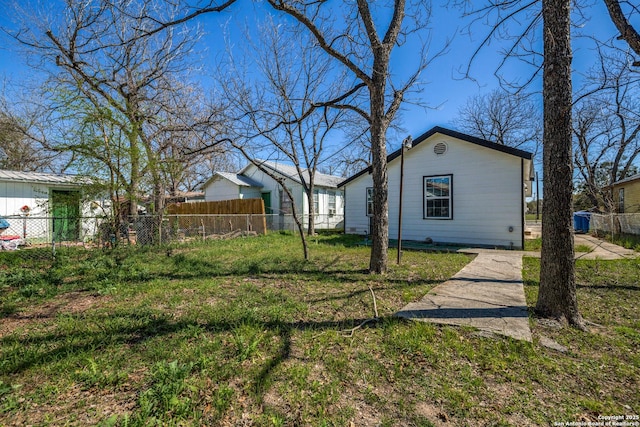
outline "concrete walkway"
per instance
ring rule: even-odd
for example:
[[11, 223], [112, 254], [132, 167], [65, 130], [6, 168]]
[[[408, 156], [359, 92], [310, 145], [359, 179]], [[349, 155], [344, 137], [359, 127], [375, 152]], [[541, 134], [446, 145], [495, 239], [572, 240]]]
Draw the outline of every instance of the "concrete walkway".
[[[574, 245], [577, 246], [581, 245], [590, 247], [590, 252], [575, 252], [575, 259], [596, 259], [607, 260], [632, 259], [640, 257], [640, 253], [634, 251], [605, 241], [592, 236], [588, 234], [574, 234]], [[495, 249], [473, 248], [466, 248], [458, 250], [458, 252], [468, 254], [473, 254], [492, 253], [497, 251]], [[508, 253], [517, 254], [531, 257], [540, 258], [540, 251], [498, 251]]]
[[[477, 255], [472, 261], [449, 280], [433, 289], [420, 301], [408, 304], [396, 316], [420, 321], [456, 325], [465, 325], [522, 340], [531, 341], [531, 334], [522, 278], [522, 255], [540, 257], [540, 252], [509, 251], [485, 249], [463, 249], [458, 252]], [[638, 257], [638, 253], [587, 235], [574, 235], [575, 245], [587, 245], [593, 250], [588, 253], [576, 253], [576, 258], [611, 260]]]
[[591, 247], [592, 251], [588, 253], [576, 253], [576, 259], [592, 259], [613, 260], [625, 258], [636, 258], [639, 254], [630, 249], [625, 248], [599, 239], [588, 234], [574, 234], [574, 245], [585, 245]]
[[522, 254], [509, 251], [485, 251], [480, 253], [466, 266], [449, 280], [433, 289], [420, 301], [408, 304], [395, 316], [421, 321], [455, 325], [467, 325], [483, 330], [512, 337], [516, 339], [532, 341], [529, 320], [522, 279]]

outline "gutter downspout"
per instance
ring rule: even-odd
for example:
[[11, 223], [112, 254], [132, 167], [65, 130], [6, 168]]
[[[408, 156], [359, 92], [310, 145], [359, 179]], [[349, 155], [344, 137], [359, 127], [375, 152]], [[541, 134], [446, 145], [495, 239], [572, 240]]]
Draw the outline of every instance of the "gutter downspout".
[[525, 217], [525, 194], [524, 171], [524, 160], [525, 159], [521, 158], [521, 220], [522, 224], [521, 229], [521, 249], [524, 250], [525, 232], [525, 226], [526, 222]]

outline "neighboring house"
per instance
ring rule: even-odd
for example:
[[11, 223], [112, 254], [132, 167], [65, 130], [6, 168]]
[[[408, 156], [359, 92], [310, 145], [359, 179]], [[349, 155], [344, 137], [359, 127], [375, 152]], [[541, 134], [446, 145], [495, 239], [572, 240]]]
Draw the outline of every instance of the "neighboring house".
[[[263, 185], [259, 182], [240, 174], [224, 172], [215, 172], [213, 176], [205, 183], [203, 187], [205, 195], [204, 198], [205, 201], [217, 201], [237, 199], [261, 198]], [[265, 202], [265, 208], [267, 208], [266, 200]]]
[[[266, 213], [284, 216], [292, 213], [291, 203], [295, 203], [297, 213], [303, 217], [304, 226], [308, 224], [309, 204], [303, 187], [295, 166], [269, 161], [263, 161], [261, 165], [274, 174], [284, 179], [285, 184], [293, 196], [293, 202], [282, 189], [278, 182], [251, 163], [237, 173], [216, 172], [204, 185], [205, 201], [212, 201], [251, 198], [260, 198], [264, 200]], [[314, 191], [313, 198], [316, 228], [341, 228], [344, 210], [344, 200], [343, 191], [338, 188], [338, 184], [343, 178], [316, 172], [314, 182]], [[305, 170], [305, 181], [308, 181], [309, 173]]]
[[[530, 196], [533, 170], [531, 153], [498, 144], [440, 127], [435, 127], [414, 140], [412, 148], [404, 151], [404, 172], [402, 204], [402, 239], [417, 241], [431, 240], [437, 243], [454, 243], [467, 245], [521, 249], [524, 244], [525, 197]], [[369, 234], [373, 206], [372, 202], [373, 188], [370, 167], [338, 184], [345, 190], [345, 232], [356, 234]], [[398, 234], [398, 216], [401, 156], [401, 149], [388, 156], [389, 220], [389, 237], [394, 240]]]
[[618, 213], [640, 213], [640, 174], [637, 174], [613, 183], [612, 187], [614, 204]]
[[78, 240], [81, 236], [82, 230], [85, 226], [80, 219], [84, 208], [81, 204], [82, 183], [78, 176], [30, 172], [23, 172], [0, 170], [0, 216], [7, 217], [12, 227], [4, 234], [14, 234], [23, 237], [49, 240], [53, 238], [57, 241]]

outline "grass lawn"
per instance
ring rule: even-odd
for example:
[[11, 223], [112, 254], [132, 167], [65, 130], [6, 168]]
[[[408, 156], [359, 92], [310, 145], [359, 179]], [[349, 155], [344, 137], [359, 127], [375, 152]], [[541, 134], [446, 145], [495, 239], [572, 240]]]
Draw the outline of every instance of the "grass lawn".
[[640, 236], [638, 235], [620, 234], [622, 235], [617, 235], [613, 237], [610, 235], [605, 236], [605, 238], [615, 244], [619, 245], [628, 249], [632, 249], [636, 251], [640, 252]]
[[[540, 252], [542, 247], [542, 239], [543, 238], [539, 237], [534, 239], [525, 239], [524, 244], [524, 251], [531, 251]], [[593, 248], [587, 245], [579, 244], [580, 245], [575, 245], [574, 250], [575, 252], [588, 253], [592, 252]]]
[[[54, 264], [24, 256], [28, 251], [0, 254], [0, 425], [202, 425], [309, 426], [547, 425], [555, 421], [596, 420], [598, 415], [640, 414], [640, 324], [638, 314], [640, 268], [637, 261], [582, 261], [578, 263], [580, 301], [586, 318], [599, 324], [590, 334], [533, 323], [534, 334], [549, 336], [570, 349], [564, 354], [533, 344], [500, 337], [486, 339], [470, 329], [416, 323], [390, 317], [406, 303], [420, 299], [428, 290], [450, 277], [470, 260], [465, 255], [405, 252], [401, 267], [390, 261], [390, 272], [382, 277], [367, 275], [369, 249], [357, 245], [359, 238], [324, 235], [311, 240], [311, 262], [304, 262], [296, 236], [275, 234], [266, 236], [167, 249], [122, 249], [117, 252], [63, 251]], [[524, 272], [528, 302], [536, 302], [538, 260], [526, 258]], [[380, 320], [348, 334], [350, 330], [374, 314], [370, 286], [375, 293]]]

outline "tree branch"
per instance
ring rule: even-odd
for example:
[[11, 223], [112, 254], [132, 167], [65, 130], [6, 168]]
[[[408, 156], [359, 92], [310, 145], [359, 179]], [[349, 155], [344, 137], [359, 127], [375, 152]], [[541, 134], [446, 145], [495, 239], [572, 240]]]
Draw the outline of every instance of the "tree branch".
[[[606, 6], [612, 21], [620, 33], [619, 39], [624, 39], [631, 48], [636, 54], [640, 56], [640, 35], [636, 29], [632, 26], [624, 14], [618, 0], [603, 0]], [[640, 66], [640, 61], [636, 61], [632, 64], [635, 66]]]

